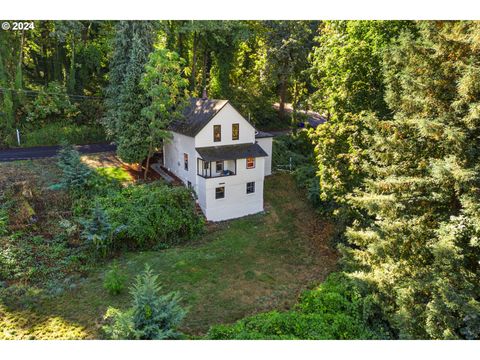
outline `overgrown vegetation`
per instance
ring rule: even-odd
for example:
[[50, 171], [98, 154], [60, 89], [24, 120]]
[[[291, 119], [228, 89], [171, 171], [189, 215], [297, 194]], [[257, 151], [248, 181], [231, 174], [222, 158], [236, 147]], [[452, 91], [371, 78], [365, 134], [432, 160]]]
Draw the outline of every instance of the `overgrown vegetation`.
[[243, 319], [232, 325], [223, 325], [213, 326], [207, 335], [209, 339], [249, 340], [254, 339], [304, 339], [308, 340], [319, 339], [382, 339], [389, 338], [389, 331], [388, 326], [375, 299], [361, 292], [358, 286], [350, 279], [340, 273], [333, 273], [320, 286], [313, 290], [306, 291], [292, 310], [285, 312], [274, 311], [257, 315]]

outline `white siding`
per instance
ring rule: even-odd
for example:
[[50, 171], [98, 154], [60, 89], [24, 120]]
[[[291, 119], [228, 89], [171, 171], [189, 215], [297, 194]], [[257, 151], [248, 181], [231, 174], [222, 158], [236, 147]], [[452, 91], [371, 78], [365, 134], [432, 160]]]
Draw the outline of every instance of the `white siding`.
[[264, 138], [258, 138], [257, 141], [258, 143], [262, 148], [268, 155], [269, 156], [265, 158], [265, 176], [271, 175], [272, 161], [272, 148], [273, 138], [271, 137], [266, 137]]
[[[204, 128], [195, 136], [195, 143], [196, 147], [200, 147], [217, 146], [238, 144], [245, 143], [255, 143], [255, 130], [252, 125], [247, 122], [228, 102]], [[213, 125], [221, 125], [221, 142], [213, 142]], [[237, 123], [239, 124], [239, 140], [232, 140], [232, 124]]]
[[[164, 166], [182, 180], [186, 185], [189, 180], [197, 192], [196, 183], [196, 178], [197, 154], [195, 148], [195, 143], [194, 138], [172, 132], [173, 138], [168, 141], [164, 146]], [[189, 162], [187, 172], [184, 168], [184, 153], [187, 153]]]
[[[203, 179], [199, 184], [205, 183], [205, 203], [203, 206], [199, 201], [208, 221], [219, 221], [236, 218], [257, 213], [263, 211], [264, 160], [264, 158], [256, 158], [256, 167], [253, 169], [246, 169], [246, 159], [237, 159], [237, 175], [217, 178]], [[215, 199], [215, 189], [221, 186], [225, 186], [225, 197], [222, 199]], [[255, 192], [251, 194], [246, 194], [246, 186], [247, 182], [255, 182]]]

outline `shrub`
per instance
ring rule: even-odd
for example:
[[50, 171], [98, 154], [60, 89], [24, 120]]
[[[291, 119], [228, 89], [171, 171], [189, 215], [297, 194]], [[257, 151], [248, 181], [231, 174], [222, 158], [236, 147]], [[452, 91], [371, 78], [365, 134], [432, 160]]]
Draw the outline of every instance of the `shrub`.
[[103, 285], [106, 290], [112, 295], [116, 295], [122, 292], [125, 286], [126, 276], [122, 274], [121, 270], [115, 261], [111, 268], [106, 273]]
[[388, 328], [382, 320], [382, 315], [378, 310], [371, 298], [362, 296], [359, 290], [353, 282], [341, 273], [334, 273], [328, 277], [326, 281], [317, 288], [304, 293], [294, 310], [286, 312], [279, 312], [275, 311], [261, 314], [243, 319], [232, 325], [221, 325], [212, 327], [206, 336], [211, 339], [368, 339], [389, 338]]
[[111, 191], [105, 196], [99, 198], [99, 203], [104, 209], [114, 229], [122, 228], [125, 230], [116, 238], [123, 236], [133, 247], [149, 247], [160, 244], [173, 244], [181, 240], [192, 238], [202, 230], [204, 222], [197, 214], [191, 192], [187, 189], [182, 187], [172, 187], [159, 183], [153, 183], [126, 187], [120, 190]]
[[81, 161], [79, 152], [74, 149], [72, 145], [64, 145], [59, 154], [58, 165], [61, 169], [63, 173], [62, 175], [61, 182], [52, 186], [51, 189], [65, 189], [72, 190], [77, 192], [80, 191], [87, 186], [90, 177], [92, 173], [91, 169]]
[[108, 254], [112, 247], [113, 238], [114, 232], [110, 223], [103, 209], [96, 203], [90, 219], [82, 221], [84, 228], [82, 233], [82, 237], [86, 242], [87, 247], [93, 248], [99, 254], [104, 257]]
[[[86, 125], [67, 123], [64, 121], [61, 122], [49, 123], [37, 127], [32, 129], [27, 128], [21, 131], [21, 147], [44, 146], [59, 145], [65, 142], [78, 145], [83, 144], [105, 142], [106, 139], [104, 131], [102, 127], [97, 125]], [[16, 140], [9, 145], [15, 146], [17, 145]]]
[[33, 102], [27, 105], [26, 109], [27, 113], [26, 120], [36, 126], [50, 122], [61, 120], [66, 120], [71, 119], [79, 113], [75, 104], [72, 104], [64, 86], [59, 83], [54, 81], [55, 82], [51, 82], [40, 91]]
[[170, 293], [166, 295], [160, 295], [161, 288], [158, 283], [158, 275], [153, 275], [152, 271], [147, 265], [144, 272], [136, 278], [136, 282], [131, 289], [132, 301], [132, 308], [124, 312], [111, 308], [107, 311], [106, 318], [112, 319], [112, 323], [103, 328], [109, 338], [114, 339], [141, 339], [145, 340], [154, 339], [174, 339], [180, 336], [177, 328], [185, 316], [186, 312], [179, 304], [180, 299], [177, 293]]

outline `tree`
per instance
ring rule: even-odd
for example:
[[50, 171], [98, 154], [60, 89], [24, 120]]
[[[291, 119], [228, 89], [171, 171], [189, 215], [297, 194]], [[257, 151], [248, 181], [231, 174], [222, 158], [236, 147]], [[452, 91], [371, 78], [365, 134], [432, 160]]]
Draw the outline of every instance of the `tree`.
[[90, 219], [83, 221], [84, 228], [82, 234], [83, 239], [85, 240], [87, 246], [92, 247], [104, 257], [108, 254], [109, 250], [111, 249], [114, 231], [104, 210], [96, 203]]
[[477, 53], [480, 46], [480, 24], [473, 22], [418, 22], [418, 37], [407, 33], [402, 35], [398, 45], [391, 48], [386, 55], [385, 76], [388, 105], [395, 111], [394, 119], [375, 122], [367, 157], [363, 166], [368, 173], [364, 188], [354, 192], [350, 202], [369, 214], [368, 221], [354, 224], [347, 232], [347, 237], [353, 247], [344, 249], [347, 261], [356, 271], [356, 276], [371, 284], [379, 295], [390, 322], [400, 338], [475, 339], [480, 338], [480, 290], [479, 286], [480, 232], [480, 143], [478, 139], [480, 132], [479, 112], [480, 106], [480, 66]]
[[389, 115], [390, 111], [384, 99], [385, 93], [385, 88], [383, 80], [383, 67], [382, 63], [385, 50], [395, 41], [402, 32], [413, 28], [413, 23], [409, 21], [326, 21], [320, 26], [319, 34], [315, 39], [316, 44], [310, 57], [311, 64], [310, 73], [315, 92], [311, 96], [310, 102], [315, 109], [329, 116], [335, 114], [340, 116], [345, 113], [351, 113], [355, 114], [365, 111], [373, 112], [381, 118]]
[[57, 82], [54, 81], [45, 86], [36, 96], [32, 103], [30, 103], [26, 108], [28, 113], [25, 121], [34, 126], [44, 125], [49, 122], [66, 122], [71, 121], [72, 118], [78, 114], [77, 106], [70, 101], [66, 88]]
[[188, 99], [188, 93], [187, 91], [188, 81], [183, 75], [183, 66], [184, 62], [177, 53], [161, 48], [157, 48], [154, 52], [150, 54], [140, 85], [147, 95], [149, 104], [142, 109], [142, 116], [146, 120], [148, 130], [144, 139], [148, 146], [146, 169], [144, 175], [146, 179], [149, 166], [149, 162], [155, 148], [159, 146], [163, 141], [168, 139], [169, 133], [167, 130], [169, 124], [174, 120], [180, 117]]
[[180, 299], [177, 293], [169, 293], [165, 295], [160, 295], [161, 288], [158, 282], [158, 275], [154, 275], [150, 267], [146, 265], [144, 272], [137, 276], [135, 283], [131, 288], [130, 292], [132, 296], [132, 306], [128, 311], [124, 312], [111, 308], [107, 311], [106, 318], [112, 318], [112, 324], [104, 327], [104, 330], [111, 339], [137, 339], [148, 340], [153, 339], [157, 340], [178, 338], [180, 334], [177, 329], [187, 312], [179, 305]]
[[56, 184], [51, 187], [53, 189], [66, 189], [74, 191], [80, 191], [86, 187], [93, 171], [85, 164], [81, 160], [79, 152], [71, 145], [65, 144], [58, 154], [58, 165], [62, 171], [62, 177], [60, 183]]
[[281, 118], [285, 116], [285, 104], [287, 100], [288, 90], [293, 82], [308, 65], [307, 60], [312, 44], [314, 30], [319, 23], [315, 21], [265, 21], [265, 40], [267, 48], [267, 71], [277, 88], [277, 92], [279, 97], [279, 115]]
[[326, 114], [329, 119], [325, 124], [316, 128], [311, 137], [316, 149], [316, 158], [318, 166], [317, 175], [319, 179], [321, 210], [335, 218], [340, 235], [356, 216], [356, 211], [347, 200], [347, 195], [357, 188], [362, 186], [367, 171], [361, 167], [361, 163], [368, 155], [368, 134], [371, 134], [371, 126], [380, 118], [387, 116], [391, 111], [384, 99], [386, 91], [383, 76], [383, 57], [385, 53], [402, 32], [412, 28], [413, 23], [406, 21], [329, 21], [323, 23], [315, 40], [317, 43], [310, 57], [311, 62], [310, 75], [316, 90], [310, 97], [309, 101], [315, 109]]
[[148, 128], [142, 126], [143, 120], [141, 114], [142, 108], [146, 106], [146, 98], [145, 91], [139, 86], [144, 67], [148, 59], [148, 54], [152, 51], [155, 35], [156, 23], [144, 21], [121, 21], [117, 24], [114, 42], [114, 52], [110, 63], [109, 84], [106, 90], [106, 115], [102, 122], [106, 128], [107, 134], [117, 142], [118, 148], [117, 153], [125, 162], [141, 162], [146, 156], [148, 152], [148, 144], [143, 140]]

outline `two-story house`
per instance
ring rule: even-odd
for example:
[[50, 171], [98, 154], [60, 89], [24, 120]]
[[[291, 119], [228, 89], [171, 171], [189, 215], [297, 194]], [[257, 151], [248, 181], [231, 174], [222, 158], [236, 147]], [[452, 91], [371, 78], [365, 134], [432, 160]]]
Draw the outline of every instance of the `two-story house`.
[[184, 112], [183, 119], [175, 122], [171, 125], [172, 139], [164, 144], [163, 153], [163, 165], [196, 192], [200, 207], [209, 221], [218, 221], [241, 217], [263, 211], [263, 199], [264, 177], [271, 174], [272, 134], [257, 131], [227, 100], [218, 100], [193, 98]]

